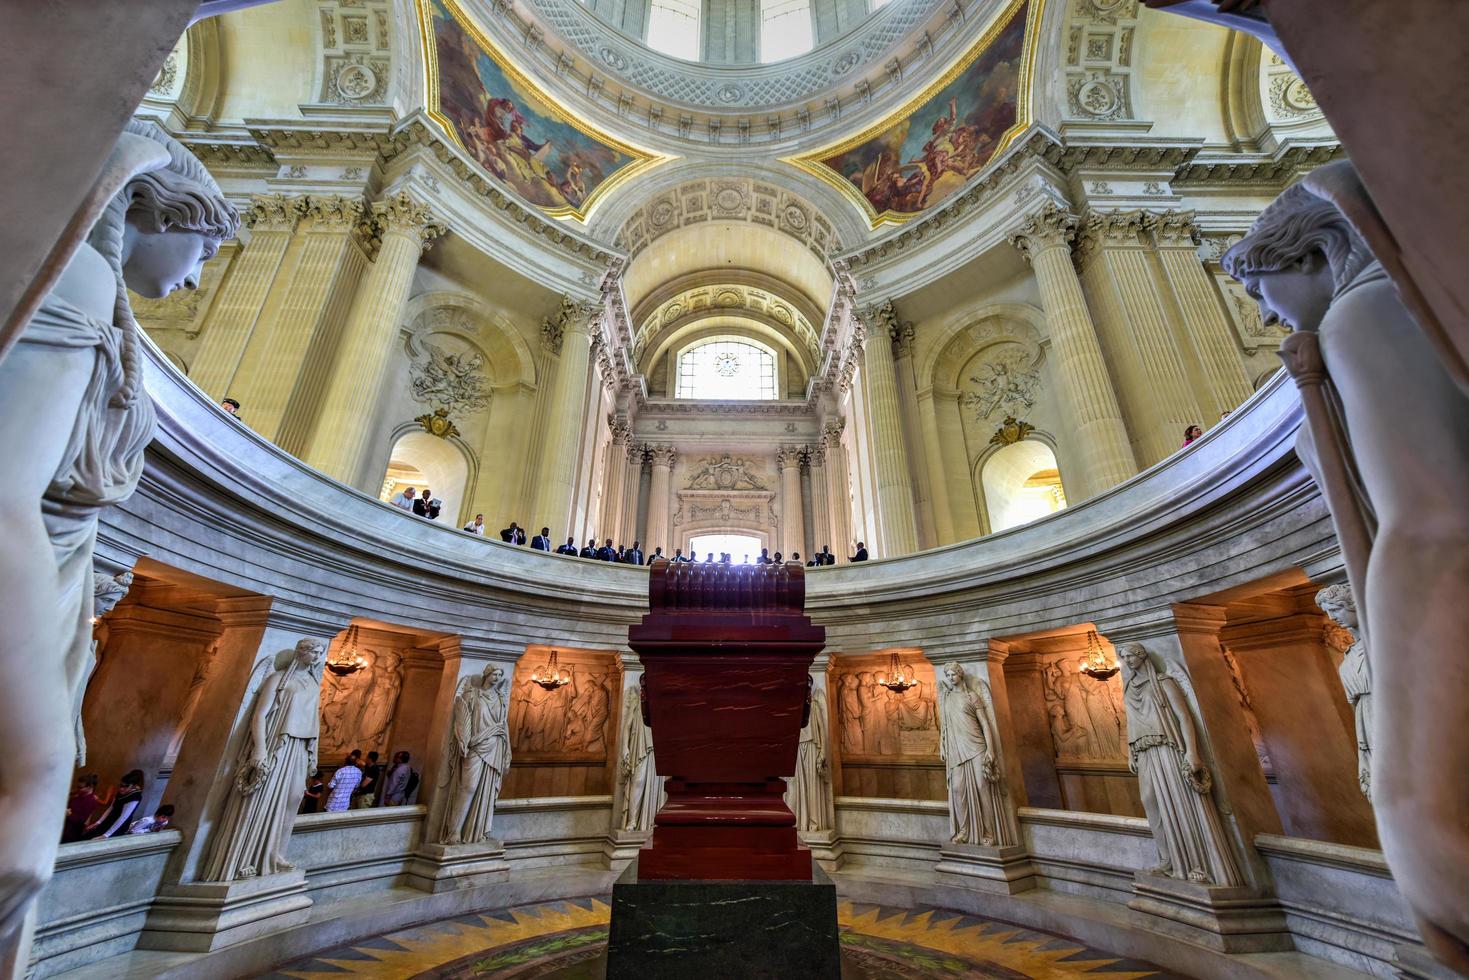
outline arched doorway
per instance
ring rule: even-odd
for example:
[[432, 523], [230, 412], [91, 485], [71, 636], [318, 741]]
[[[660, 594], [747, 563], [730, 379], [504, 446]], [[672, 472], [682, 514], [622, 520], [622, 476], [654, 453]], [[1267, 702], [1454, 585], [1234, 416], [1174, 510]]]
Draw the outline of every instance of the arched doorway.
[[747, 560], [753, 562], [757, 559], [763, 546], [761, 538], [753, 534], [743, 533], [720, 532], [699, 534], [689, 537], [689, 554], [702, 560], [712, 553], [717, 557], [722, 553], [729, 553], [734, 564], [742, 564]]
[[991, 532], [997, 532], [1029, 522], [1065, 508], [1066, 500], [1055, 455], [1049, 446], [1037, 440], [1027, 439], [1005, 446], [994, 453], [984, 462], [981, 472], [981, 482]]
[[400, 436], [393, 446], [379, 498], [389, 502], [409, 486], [421, 492], [427, 487], [442, 504], [439, 523], [459, 528], [466, 521], [462, 512], [468, 487], [470, 467], [464, 452], [452, 442], [423, 431], [409, 431]]

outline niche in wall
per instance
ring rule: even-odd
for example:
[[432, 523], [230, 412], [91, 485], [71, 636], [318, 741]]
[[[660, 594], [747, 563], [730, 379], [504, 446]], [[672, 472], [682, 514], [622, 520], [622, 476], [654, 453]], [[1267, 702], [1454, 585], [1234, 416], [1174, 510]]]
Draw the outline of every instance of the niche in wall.
[[1067, 505], [1055, 455], [1049, 446], [1035, 439], [1026, 439], [1004, 446], [987, 457], [982, 464], [980, 476], [990, 530], [996, 532], [1024, 524], [1062, 509]]
[[552, 647], [530, 646], [518, 662], [512, 681], [510, 717], [512, 760], [500, 797], [506, 798], [579, 796], [611, 794], [622, 687], [621, 664], [614, 653], [556, 648], [559, 666], [570, 675], [570, 682], [553, 690], [545, 689], [530, 678], [534, 670], [547, 662]]
[[911, 665], [919, 684], [899, 694], [877, 684], [877, 675], [888, 671], [890, 652], [835, 657], [828, 676], [828, 697], [832, 707], [832, 750], [836, 795], [843, 796], [924, 800], [947, 799], [944, 768], [939, 756], [939, 730], [934, 669], [917, 650], [899, 651], [900, 661]]

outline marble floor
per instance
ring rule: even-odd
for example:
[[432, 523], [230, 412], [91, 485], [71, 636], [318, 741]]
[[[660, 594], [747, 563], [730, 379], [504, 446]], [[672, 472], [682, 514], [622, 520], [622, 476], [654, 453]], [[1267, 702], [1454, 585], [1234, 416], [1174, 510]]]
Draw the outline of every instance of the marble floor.
[[[291, 963], [266, 976], [267, 980], [366, 977], [388, 980], [522, 980], [596, 980], [603, 976], [609, 909], [607, 900], [594, 898], [540, 904], [470, 915], [389, 933]], [[1177, 978], [1149, 964], [1116, 956], [1069, 939], [1004, 923], [937, 909], [905, 909], [841, 902], [838, 910], [843, 956], [843, 980], [909, 980], [913, 978], [1001, 978], [1007, 980], [1093, 976], [1114, 980]]]

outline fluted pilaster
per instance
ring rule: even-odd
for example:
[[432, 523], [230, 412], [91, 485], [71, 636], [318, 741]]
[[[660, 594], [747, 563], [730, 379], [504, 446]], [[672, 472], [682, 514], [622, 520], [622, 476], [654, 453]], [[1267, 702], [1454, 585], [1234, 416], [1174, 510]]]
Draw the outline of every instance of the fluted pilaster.
[[1070, 245], [1076, 230], [1076, 217], [1052, 204], [1026, 219], [1009, 240], [1032, 263], [1048, 324], [1062, 398], [1069, 417], [1074, 455], [1080, 464], [1081, 497], [1090, 497], [1123, 481], [1138, 471], [1095, 327], [1071, 258]]
[[671, 489], [671, 472], [676, 460], [676, 451], [670, 445], [654, 445], [649, 448], [649, 459], [652, 466], [647, 523], [647, 540], [643, 542], [645, 553], [651, 553], [657, 547], [662, 546], [667, 554], [672, 554], [670, 543]]
[[826, 449], [824, 443], [820, 443], [806, 447], [805, 454], [809, 471], [811, 498], [811, 512], [810, 553], [808, 559], [820, 551], [823, 545], [831, 546], [834, 551], [839, 550], [841, 544], [829, 540], [831, 524], [826, 467]]
[[823, 424], [827, 485], [827, 503], [830, 522], [829, 539], [833, 552], [843, 557], [850, 555], [854, 542], [851, 535], [851, 503], [847, 454], [841, 438], [846, 423], [841, 417], [827, 418]]
[[1158, 252], [1166, 282], [1180, 311], [1187, 336], [1192, 339], [1209, 386], [1212, 403], [1208, 408], [1211, 414], [1201, 424], [1208, 425], [1222, 412], [1231, 411], [1249, 397], [1253, 390], [1246, 372], [1237, 336], [1222, 307], [1213, 280], [1198, 257], [1198, 228], [1193, 212], [1172, 211], [1150, 214], [1148, 229]]
[[628, 443], [631, 437], [630, 426], [626, 415], [609, 416], [611, 435], [607, 448], [607, 462], [602, 511], [598, 527], [594, 529], [595, 533], [604, 538], [609, 536], [621, 540], [621, 523], [623, 508], [624, 486], [627, 472], [626, 459]]
[[377, 257], [365, 275], [341, 336], [307, 461], [342, 483], [361, 484], [374, 407], [380, 398], [392, 350], [418, 261], [424, 249], [447, 230], [426, 207], [402, 191], [372, 205], [372, 227], [380, 241]]
[[[636, 442], [629, 436], [625, 451], [623, 494], [621, 502], [621, 516], [617, 527], [618, 533], [617, 541], [630, 544], [632, 539], [638, 536], [637, 520], [644, 465], [648, 454], [648, 448], [646, 444]], [[671, 554], [666, 545], [665, 552]]]
[[805, 534], [800, 477], [801, 449], [795, 446], [782, 446], [777, 451], [776, 458], [781, 484], [781, 524], [780, 549], [786, 557], [802, 550]]
[[236, 257], [201, 330], [200, 348], [190, 371], [191, 380], [215, 399], [229, 395], [247, 345], [256, 326], [301, 214], [300, 199], [274, 194], [255, 196], [242, 215], [242, 223], [251, 229], [249, 239]]
[[902, 328], [890, 303], [878, 308], [870, 308], [862, 315], [868, 330], [862, 361], [867, 383], [867, 406], [870, 417], [878, 515], [883, 535], [882, 554], [892, 556], [914, 553], [918, 548], [915, 497], [899, 406], [899, 391], [895, 368], [893, 344]]
[[536, 523], [551, 527], [554, 534], [563, 535], [572, 527], [572, 508], [575, 500], [577, 464], [580, 453], [591, 353], [591, 336], [601, 314], [601, 304], [580, 304], [564, 297], [560, 313], [552, 329], [560, 333], [553, 343], [560, 350], [553, 398], [549, 405], [541, 472], [534, 508], [539, 517]]

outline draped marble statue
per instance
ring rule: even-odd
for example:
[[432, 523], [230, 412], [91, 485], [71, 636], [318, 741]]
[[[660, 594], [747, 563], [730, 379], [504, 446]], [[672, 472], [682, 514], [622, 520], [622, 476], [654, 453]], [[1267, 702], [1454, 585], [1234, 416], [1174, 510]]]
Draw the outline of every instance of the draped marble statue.
[[1118, 647], [1124, 673], [1124, 701], [1126, 709], [1130, 768], [1138, 777], [1139, 790], [1160, 861], [1150, 872], [1168, 877], [1216, 885], [1244, 885], [1244, 879], [1227, 840], [1212, 795], [1212, 777], [1201, 756], [1196, 729], [1182, 688], [1175, 678], [1157, 670], [1142, 645], [1133, 643]]
[[248, 714], [245, 737], [240, 747], [233, 788], [212, 837], [200, 880], [220, 883], [294, 870], [284, 856], [306, 780], [316, 767], [319, 726], [319, 692], [326, 655], [325, 642], [305, 637], [292, 648], [259, 663], [250, 688], [268, 666], [274, 669], [259, 683]]
[[490, 664], [479, 677], [466, 677], [460, 683], [453, 706], [446, 756], [446, 780], [443, 797], [447, 802], [435, 842], [450, 845], [479, 843], [490, 840], [493, 812], [511, 756], [508, 716], [509, 706], [508, 680], [502, 667]]
[[662, 777], [657, 775], [651, 729], [643, 718], [641, 688], [627, 690], [623, 712], [623, 737], [621, 749], [619, 826], [626, 832], [652, 832], [654, 817], [666, 798]]
[[1370, 800], [1371, 792], [1372, 673], [1359, 627], [1356, 604], [1349, 587], [1342, 583], [1322, 589], [1316, 596], [1316, 604], [1352, 637], [1352, 644], [1346, 651], [1339, 669], [1339, 675], [1348, 700], [1353, 710], [1358, 760], [1358, 779], [1361, 790]]
[[1008, 800], [997, 730], [987, 683], [969, 680], [960, 664], [948, 663], [943, 667], [943, 679], [939, 682], [940, 755], [945, 765], [949, 797], [951, 841], [956, 843], [1000, 847], [1019, 845], [1019, 833]]
[[118, 140], [81, 212], [98, 218], [51, 284], [43, 301], [0, 366], [0, 453], [8, 460], [11, 503], [0, 512], [0, 621], [0, 740], [9, 747], [0, 761], [0, 784], [25, 788], [0, 801], [0, 814], [9, 830], [0, 842], [0, 948], [11, 942], [33, 896], [50, 877], [70, 775], [57, 753], [71, 759], [85, 679], [90, 672], [94, 607], [93, 552], [99, 511], [131, 494], [141, 473], [143, 450], [153, 435], [154, 411], [143, 387], [142, 335], [129, 307], [127, 289], [154, 299], [197, 283], [201, 265], [236, 228], [238, 216], [199, 162], [153, 123], [131, 122]]
[[827, 705], [824, 691], [817, 687], [812, 693], [808, 723], [801, 731], [794, 776], [789, 779], [785, 800], [796, 816], [796, 829], [801, 832], [814, 832], [831, 828], [833, 810], [830, 766], [828, 762], [827, 739], [828, 728]]
[[1280, 353], [1299, 388], [1306, 421], [1297, 438], [1298, 453], [1316, 478], [1335, 526], [1357, 612], [1365, 659], [1373, 676], [1394, 680], [1373, 690], [1369, 741], [1377, 764], [1370, 787], [1384, 854], [1430, 948], [1454, 968], [1469, 974], [1469, 836], [1463, 817], [1469, 810], [1469, 781], [1453, 777], [1469, 761], [1469, 726], [1451, 724], [1469, 700], [1469, 660], [1458, 654], [1469, 631], [1469, 426], [1469, 397], [1451, 377], [1424, 326], [1415, 320], [1361, 232], [1376, 211], [1349, 162], [1321, 167], [1282, 194], [1259, 217], [1248, 236], [1226, 253], [1223, 266], [1260, 302], [1265, 321], [1291, 327]]

